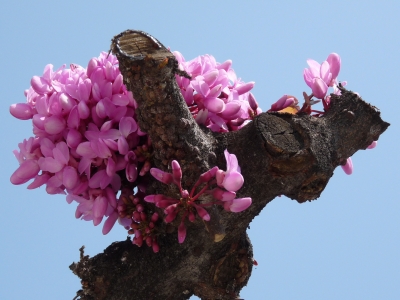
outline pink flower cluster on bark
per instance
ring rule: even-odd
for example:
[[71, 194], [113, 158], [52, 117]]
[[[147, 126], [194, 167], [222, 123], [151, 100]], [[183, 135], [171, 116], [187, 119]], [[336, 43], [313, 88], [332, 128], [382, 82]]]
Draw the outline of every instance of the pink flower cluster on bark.
[[[324, 62], [320, 63], [311, 59], [306, 60], [309, 67], [304, 69], [303, 74], [304, 79], [307, 85], [311, 88], [312, 92], [310, 95], [303, 93], [305, 102], [301, 110], [298, 106], [298, 101], [294, 96], [284, 95], [274, 103], [271, 106], [270, 111], [280, 111], [289, 112], [284, 110], [292, 106], [294, 113], [306, 113], [310, 114], [314, 112], [313, 116], [322, 117], [327, 110], [328, 112], [331, 101], [331, 97], [327, 94], [329, 87], [333, 87], [333, 93], [337, 95], [341, 94], [340, 90], [338, 87], [338, 82], [337, 78], [341, 67], [341, 57], [336, 53], [331, 53]], [[351, 158], [347, 158], [345, 164], [341, 166], [343, 170], [347, 175], [351, 175], [353, 171], [353, 164]], [[324, 111], [311, 110], [311, 106], [321, 101], [322, 100]], [[373, 149], [377, 144], [376, 140], [366, 149]], [[344, 86], [348, 83], [344, 81], [340, 84]], [[318, 98], [314, 101], [313, 97]]]
[[[146, 133], [142, 132], [138, 126], [135, 111], [138, 105], [123, 83], [116, 57], [103, 52], [98, 57], [90, 60], [86, 69], [76, 64], [71, 64], [69, 69], [64, 65], [55, 72], [50, 64], [46, 66], [42, 76], [34, 76], [31, 81], [31, 87], [25, 91], [27, 102], [10, 105], [10, 114], [21, 120], [32, 120], [33, 132], [34, 136], [23, 141], [14, 153], [20, 165], [9, 180], [14, 184], [22, 184], [32, 180], [27, 189], [33, 189], [45, 185], [47, 194], [66, 194], [68, 203], [77, 202], [75, 217], [98, 224], [106, 217], [103, 228], [103, 234], [108, 234], [117, 220], [127, 229], [138, 231], [134, 227], [138, 224], [148, 222], [152, 216], [138, 217], [141, 212], [141, 202], [144, 196], [145, 184], [139, 178], [151, 169], [151, 142]], [[254, 87], [254, 82], [246, 83], [237, 78], [231, 66], [231, 60], [219, 65], [211, 55], [200, 56], [186, 63], [179, 51], [175, 53], [181, 68], [193, 76], [191, 80], [177, 76], [177, 80], [190, 110], [198, 123], [203, 124], [212, 130], [222, 132], [236, 130], [242, 127], [261, 111], [253, 95], [249, 91]], [[126, 181], [131, 182], [130, 187], [137, 187], [139, 191], [133, 199], [120, 183]], [[153, 250], [158, 248], [156, 242], [147, 239], [146, 244], [154, 244]], [[117, 200], [116, 195], [121, 190], [121, 196]], [[127, 209], [132, 210], [127, 215]]]
[[254, 82], [245, 83], [238, 78], [231, 67], [232, 61], [228, 60], [223, 63], [217, 63], [214, 57], [209, 55], [200, 56], [190, 61], [186, 61], [180, 52], [175, 51], [174, 54], [178, 61], [180, 69], [186, 71], [192, 78], [191, 80], [177, 75], [176, 79], [191, 113], [199, 124], [203, 124], [215, 132], [225, 132], [237, 130], [241, 128], [245, 125], [256, 115], [262, 112], [250, 91], [254, 86]]
[[[180, 224], [178, 228], [178, 239], [179, 243], [183, 243], [186, 237], [186, 230], [185, 221], [187, 217], [190, 222], [194, 222], [197, 216], [206, 221], [210, 221], [210, 216], [205, 208], [215, 204], [223, 206], [225, 210], [232, 212], [240, 212], [246, 209], [251, 205], [252, 201], [250, 197], [240, 198], [236, 198], [236, 193], [242, 186], [244, 182], [236, 156], [225, 150], [224, 152], [227, 164], [227, 171], [220, 170], [218, 167], [214, 167], [202, 174], [194, 185], [190, 192], [182, 188], [182, 171], [178, 162], [174, 160], [171, 163], [172, 172], [169, 173], [153, 167], [150, 171], [154, 178], [165, 184], [175, 184], [178, 188], [180, 194], [178, 198], [174, 198], [168, 197], [162, 194], [153, 195], [149, 195], [144, 198], [145, 201], [153, 203], [159, 208], [163, 208], [166, 215], [165, 222], [169, 223], [175, 220], [179, 214], [181, 217]], [[211, 202], [204, 202], [199, 198], [203, 195], [211, 195], [215, 201]]]

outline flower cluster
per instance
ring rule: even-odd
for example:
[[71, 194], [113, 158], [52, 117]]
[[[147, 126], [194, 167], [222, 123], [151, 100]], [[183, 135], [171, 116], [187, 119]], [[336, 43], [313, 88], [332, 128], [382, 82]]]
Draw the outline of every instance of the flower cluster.
[[192, 80], [177, 75], [176, 78], [184, 98], [189, 108], [197, 123], [203, 124], [215, 132], [224, 132], [238, 130], [249, 122], [253, 117], [262, 112], [253, 95], [249, 92], [254, 86], [254, 82], [245, 83], [238, 79], [234, 71], [231, 67], [232, 61], [228, 60], [221, 64], [217, 63], [214, 57], [209, 55], [200, 56], [190, 61], [186, 61], [180, 52], [173, 52], [178, 61], [180, 69], [185, 71], [191, 76]]
[[111, 228], [112, 219], [115, 223], [117, 204], [116, 194], [121, 188], [121, 181], [136, 182], [140, 165], [134, 151], [139, 145], [148, 143], [146, 135], [138, 128], [135, 113], [137, 105], [130, 92], [126, 89], [118, 68], [118, 60], [104, 52], [97, 58], [90, 59], [87, 69], [77, 65], [71, 65], [69, 70], [64, 66], [53, 72], [53, 65], [47, 65], [42, 76], [34, 76], [31, 81], [31, 87], [25, 93], [28, 102], [11, 105], [10, 111], [13, 116], [23, 120], [32, 119], [34, 137], [28, 139], [19, 144], [20, 151], [13, 151], [21, 166], [10, 176], [12, 184], [21, 184], [34, 179], [27, 189], [34, 189], [46, 183], [47, 194], [68, 194], [67, 202], [77, 201], [76, 217], [93, 221], [94, 226], [100, 224], [104, 216], [111, 216], [111, 220], [105, 224], [102, 233], [107, 233]]
[[[295, 114], [300, 113], [314, 113], [313, 116], [319, 117], [324, 115], [325, 112], [329, 110], [331, 99], [330, 95], [327, 95], [329, 87], [332, 87], [334, 94], [339, 95], [341, 94], [338, 84], [337, 78], [341, 67], [341, 57], [336, 53], [331, 53], [327, 58], [327, 59], [320, 64], [316, 60], [308, 59], [307, 62], [310, 68], [304, 68], [303, 75], [306, 84], [311, 88], [312, 92], [309, 96], [304, 91], [303, 95], [305, 102], [301, 110], [298, 105], [298, 101], [295, 96], [284, 95], [272, 105], [269, 111], [275, 111]], [[345, 164], [341, 166], [345, 173], [349, 175], [353, 173], [353, 164], [351, 158], [347, 158]], [[324, 111], [319, 111], [311, 109], [311, 106], [321, 101], [322, 100]], [[372, 149], [376, 147], [377, 143], [375, 140], [367, 149]], [[348, 83], [344, 81], [340, 84], [344, 86]], [[318, 100], [313, 100], [314, 96]]]
[[[32, 190], [46, 184], [46, 192], [50, 194], [66, 194], [68, 203], [77, 202], [75, 217], [88, 221], [92, 221], [95, 226], [101, 223], [104, 217], [108, 217], [103, 226], [103, 234], [107, 234], [117, 221], [135, 235], [133, 242], [140, 246], [144, 241], [156, 251], [159, 247], [152, 233], [155, 223], [159, 218], [153, 212], [146, 210], [144, 202], [146, 183], [142, 178], [151, 168], [152, 156], [151, 139], [138, 127], [136, 113], [137, 103], [124, 84], [116, 57], [103, 52], [99, 57], [90, 60], [86, 69], [76, 64], [71, 64], [69, 70], [65, 65], [53, 72], [53, 65], [46, 65], [42, 76], [34, 76], [31, 81], [31, 87], [24, 93], [28, 102], [12, 104], [9, 112], [15, 117], [22, 120], [32, 120], [34, 136], [23, 141], [14, 153], [20, 165], [10, 178], [12, 184], [22, 184], [34, 179], [27, 187]], [[212, 56], [204, 55], [186, 63], [181, 54], [176, 52], [180, 67], [192, 76], [191, 80], [177, 76], [177, 80], [190, 110], [198, 123], [203, 124], [212, 130], [222, 132], [236, 130], [242, 127], [261, 111], [253, 95], [249, 92], [254, 86], [254, 82], [246, 83], [237, 78], [231, 66], [231, 60], [219, 65]], [[228, 209], [230, 202], [225, 202]], [[235, 206], [232, 201], [233, 211]]]
[[[181, 217], [178, 229], [178, 239], [179, 243], [183, 243], [186, 236], [186, 230], [185, 221], [187, 217], [193, 223], [198, 216], [205, 221], [210, 221], [210, 216], [204, 207], [216, 204], [223, 206], [225, 210], [232, 212], [240, 212], [248, 208], [252, 202], [251, 198], [236, 198], [236, 191], [240, 189], [244, 182], [236, 156], [225, 150], [224, 152], [227, 164], [227, 171], [220, 170], [218, 167], [214, 167], [202, 174], [194, 185], [190, 192], [182, 188], [181, 179], [182, 181], [182, 171], [178, 162], [174, 160], [171, 163], [172, 174], [153, 167], [150, 171], [154, 178], [165, 184], [174, 184], [178, 187], [180, 196], [177, 198], [171, 198], [161, 194], [145, 196], [144, 200], [148, 202], [153, 203], [159, 208], [163, 208], [166, 215], [164, 222], [169, 223], [174, 221], [179, 214]], [[212, 195], [215, 201], [204, 203], [199, 198], [206, 194]]]

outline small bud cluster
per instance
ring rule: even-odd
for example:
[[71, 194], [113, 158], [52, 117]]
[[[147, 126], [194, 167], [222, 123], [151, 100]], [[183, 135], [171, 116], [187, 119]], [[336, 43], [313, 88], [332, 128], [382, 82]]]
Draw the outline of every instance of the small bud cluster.
[[[186, 229], [185, 222], [186, 218], [191, 222], [195, 221], [197, 216], [206, 221], [210, 221], [210, 216], [205, 207], [216, 204], [223, 206], [225, 210], [232, 212], [240, 212], [248, 208], [252, 202], [251, 198], [236, 198], [236, 191], [240, 189], [244, 182], [236, 156], [226, 150], [224, 152], [227, 164], [227, 171], [220, 170], [218, 167], [214, 167], [202, 174], [194, 185], [190, 192], [182, 188], [182, 171], [178, 162], [174, 160], [171, 163], [172, 174], [153, 167], [150, 171], [154, 178], [165, 184], [173, 184], [177, 186], [180, 194], [177, 198], [168, 197], [162, 194], [144, 196], [144, 200], [150, 203], [154, 203], [156, 207], [164, 209], [165, 216], [164, 221], [167, 223], [174, 221], [179, 214], [181, 216], [180, 223], [178, 227], [178, 239], [179, 243], [183, 243], [186, 237]], [[211, 195], [215, 201], [203, 203], [199, 197], [206, 194]]]

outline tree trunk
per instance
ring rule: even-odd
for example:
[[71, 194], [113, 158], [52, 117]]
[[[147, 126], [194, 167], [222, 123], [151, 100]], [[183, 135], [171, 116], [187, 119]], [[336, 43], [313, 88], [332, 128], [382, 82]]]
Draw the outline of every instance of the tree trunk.
[[[381, 119], [379, 110], [365, 102], [357, 95], [342, 88], [342, 96], [332, 95], [330, 110], [322, 117], [314, 117], [307, 114], [263, 113], [255, 117], [253, 121], [239, 131], [220, 134], [198, 125], [191, 115], [175, 80], [175, 74], [189, 76], [178, 69], [178, 64], [173, 54], [153, 37], [143, 32], [130, 30], [117, 35], [112, 41], [111, 49], [117, 56], [126, 86], [132, 92], [138, 104], [137, 114], [141, 130], [148, 133], [152, 141], [154, 152], [152, 165], [166, 171], [172, 159], [177, 160], [183, 169], [183, 188], [190, 189], [200, 174], [215, 166], [226, 169], [223, 151], [226, 149], [237, 156], [245, 181], [237, 197], [251, 197], [253, 202], [248, 209], [240, 213], [229, 213], [216, 206], [209, 209], [211, 217], [210, 222], [197, 221], [188, 225], [186, 241], [179, 245], [176, 235], [176, 224], [164, 226], [158, 237], [160, 252], [155, 254], [150, 247], [137, 247], [129, 240], [113, 243], [102, 253], [91, 258], [84, 256], [82, 248], [80, 262], [71, 264], [70, 269], [82, 279], [82, 288], [76, 296], [85, 299], [187, 299], [194, 294], [203, 299], [236, 299], [240, 291], [248, 282], [253, 266], [252, 247], [245, 230], [253, 218], [258, 215], [268, 202], [280, 195], [284, 195], [301, 203], [318, 198], [333, 174], [334, 169], [360, 149], [364, 149], [379, 137], [389, 125]], [[148, 194], [167, 194], [175, 193], [167, 186], [149, 178]]]

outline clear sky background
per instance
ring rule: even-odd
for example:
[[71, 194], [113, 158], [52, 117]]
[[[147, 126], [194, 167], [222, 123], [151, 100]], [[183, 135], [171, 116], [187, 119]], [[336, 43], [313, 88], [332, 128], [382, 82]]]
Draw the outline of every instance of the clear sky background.
[[13, 186], [8, 179], [18, 164], [12, 153], [18, 143], [32, 135], [30, 121], [20, 121], [9, 116], [9, 105], [25, 101], [23, 91], [28, 88], [32, 75], [41, 75], [45, 65], [51, 63], [57, 68], [63, 64], [76, 63], [86, 67], [89, 59], [108, 49], [113, 36], [127, 29], [138, 29], [147, 31], [173, 50], [178, 50], [189, 60], [200, 54], [213, 54], [219, 63], [232, 58], [235, 72], [245, 81], [255, 81], [254, 94], [264, 111], [284, 93], [301, 97], [303, 91], [309, 91], [301, 76], [308, 57], [322, 62], [331, 52], [340, 53], [343, 67], [338, 79], [348, 81], [348, 88], [361, 94], [364, 99], [380, 109], [384, 120], [392, 124], [373, 150], [360, 151], [353, 156], [354, 174], [348, 177], [339, 167], [319, 200], [301, 204], [284, 197], [273, 200], [253, 222], [249, 232], [254, 248], [254, 257], [258, 261], [248, 285], [240, 295], [245, 299], [400, 299], [400, 254], [399, 131], [399, 106], [400, 2], [396, 0], [366, 1], [161, 1], [72, 1], [3, 1], [0, 12], [1, 54], [0, 90], [1, 94], [1, 161], [0, 275], [0, 299], [73, 299], [81, 281], [67, 267], [79, 258], [79, 248], [84, 244], [86, 253], [92, 256], [104, 250], [109, 244], [126, 238], [126, 231], [118, 225], [106, 237], [101, 234], [101, 226], [94, 227], [92, 223], [74, 219], [75, 204], [68, 205], [63, 195], [49, 196], [43, 188], [31, 191], [24, 186]]

